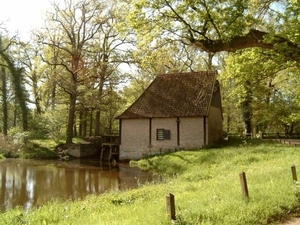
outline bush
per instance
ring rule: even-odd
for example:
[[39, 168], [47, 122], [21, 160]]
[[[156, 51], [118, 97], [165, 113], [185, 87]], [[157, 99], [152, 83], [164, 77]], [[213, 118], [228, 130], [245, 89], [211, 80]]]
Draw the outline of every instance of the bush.
[[50, 138], [56, 142], [57, 144], [60, 143], [60, 140], [65, 139], [66, 135], [64, 131], [65, 131], [66, 118], [66, 114], [59, 110], [57, 110], [53, 112], [48, 112], [43, 115], [43, 123], [47, 132], [47, 137]]

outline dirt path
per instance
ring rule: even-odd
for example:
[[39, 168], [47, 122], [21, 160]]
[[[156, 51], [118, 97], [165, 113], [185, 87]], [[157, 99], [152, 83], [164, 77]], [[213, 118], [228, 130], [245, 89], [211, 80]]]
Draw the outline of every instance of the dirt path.
[[292, 218], [282, 223], [278, 224], [279, 225], [300, 225], [300, 217], [295, 217], [293, 218]]

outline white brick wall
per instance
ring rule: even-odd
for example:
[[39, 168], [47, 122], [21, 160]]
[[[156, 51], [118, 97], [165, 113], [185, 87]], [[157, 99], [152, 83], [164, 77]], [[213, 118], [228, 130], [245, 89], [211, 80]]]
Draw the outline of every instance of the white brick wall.
[[121, 138], [120, 153], [119, 157], [121, 160], [124, 159], [137, 159], [143, 157], [143, 153], [145, 148], [147, 149], [148, 148], [149, 140], [149, 119], [122, 119], [121, 134]]
[[186, 149], [190, 149], [201, 148], [204, 144], [203, 117], [183, 117], [181, 118], [180, 119], [180, 144], [182, 148]]
[[[169, 150], [174, 150], [177, 146], [177, 118], [155, 118], [153, 119], [152, 120], [152, 138], [151, 145], [152, 143], [152, 148], [162, 149]], [[157, 139], [156, 135], [157, 129], [161, 129], [170, 130], [170, 140], [155, 140]]]
[[[153, 118], [152, 121], [151, 142], [151, 146], [149, 146], [149, 127], [150, 123], [148, 118], [144, 119], [122, 119], [121, 134], [120, 156], [118, 157], [122, 160], [129, 159], [138, 159], [146, 156], [158, 154], [177, 150], [177, 118]], [[184, 149], [191, 149], [200, 148], [204, 145], [203, 118], [197, 117], [180, 117], [180, 147]], [[161, 129], [170, 130], [171, 135], [170, 140], [156, 140], [156, 129]]]

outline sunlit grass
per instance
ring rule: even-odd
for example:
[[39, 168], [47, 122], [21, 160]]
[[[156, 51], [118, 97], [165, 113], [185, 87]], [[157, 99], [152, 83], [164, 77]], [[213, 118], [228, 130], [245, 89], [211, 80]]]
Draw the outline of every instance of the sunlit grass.
[[[39, 208], [26, 212], [19, 209], [15, 209], [0, 215], [0, 224], [123, 224], [169, 224], [166, 209], [166, 195], [172, 193], [175, 197], [177, 224], [191, 224], [229, 225], [236, 224], [243, 225], [269, 224], [281, 221], [294, 213], [299, 212], [300, 185], [292, 180], [291, 165], [300, 166], [299, 148], [282, 145], [273, 142], [249, 141], [238, 140], [227, 146], [223, 143], [212, 148], [195, 151], [181, 151], [149, 158], [131, 163], [159, 174], [158, 180], [142, 185], [137, 189], [120, 192], [111, 192], [98, 196], [90, 196], [83, 200], [60, 202], [52, 202]], [[246, 173], [249, 192], [249, 200], [242, 195], [239, 175], [242, 171]]]

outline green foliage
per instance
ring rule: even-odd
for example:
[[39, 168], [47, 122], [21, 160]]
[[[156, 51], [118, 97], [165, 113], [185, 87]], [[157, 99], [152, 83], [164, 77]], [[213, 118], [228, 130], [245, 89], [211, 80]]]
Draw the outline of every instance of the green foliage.
[[1, 135], [0, 148], [0, 154], [4, 157], [10, 157], [8, 158], [15, 157], [20, 157], [20, 156], [27, 148], [28, 142], [29, 144], [28, 140], [30, 133], [28, 132], [24, 132], [23, 133], [22, 128], [16, 127], [14, 127], [10, 129], [8, 133], [9, 134], [8, 138]]
[[35, 117], [30, 120], [30, 125], [29, 123], [30, 129], [30, 139], [43, 139], [47, 138], [48, 131], [46, 127], [46, 123], [47, 124], [43, 116], [44, 115], [36, 115]]
[[23, 132], [21, 128], [16, 127], [9, 130], [9, 136], [5, 137], [1, 135], [0, 144], [0, 158], [4, 157], [7, 158], [28, 158], [43, 159], [58, 158], [54, 151], [55, 147], [57, 144], [53, 141], [45, 139], [41, 139], [37, 140], [30, 139], [31, 136], [29, 132]]
[[[144, 159], [134, 163], [145, 166], [150, 170], [158, 172], [157, 180], [140, 186], [139, 188], [122, 192], [114, 191], [97, 196], [92, 195], [82, 200], [60, 202], [56, 200], [38, 208], [25, 212], [19, 208], [0, 214], [0, 221], [6, 224], [101, 224], [169, 224], [166, 213], [165, 196], [169, 193], [175, 194], [176, 216], [176, 224], [202, 224], [227, 225], [238, 224], [243, 225], [277, 223], [287, 218], [292, 213], [299, 213], [299, 205], [300, 185], [292, 181], [290, 171], [290, 165], [300, 165], [300, 160], [298, 156], [298, 148], [286, 146], [274, 142], [246, 139], [237, 139], [227, 143], [219, 143], [220, 148], [189, 151], [181, 151]], [[246, 174], [249, 191], [249, 200], [243, 198], [240, 187], [239, 174], [243, 170]]]
[[50, 110], [44, 113], [41, 118], [40, 126], [43, 126], [46, 132], [48, 138], [49, 138], [58, 143], [63, 139], [65, 138], [65, 129], [67, 118], [67, 110], [65, 106], [60, 106], [62, 107], [57, 107], [56, 110]]
[[[181, 35], [188, 35], [188, 29], [190, 25], [194, 31], [199, 31], [194, 33], [197, 37], [201, 35], [206, 35], [210, 37], [222, 36], [226, 38], [242, 33], [250, 26], [258, 20], [254, 17], [258, 16], [252, 12], [258, 7], [254, 7], [249, 1], [223, 1], [216, 4], [216, 2], [211, 0], [207, 1], [183, 1], [179, 2], [174, 0], [170, 1], [163, 1], [159, 0], [155, 1], [143, 0], [137, 0], [132, 2], [134, 7], [128, 16], [130, 20], [130, 24], [140, 31], [140, 33], [146, 35], [150, 33], [146, 32], [151, 29], [156, 35], [159, 31], [163, 33], [167, 31], [170, 36]], [[181, 18], [176, 19], [175, 11]], [[205, 33], [208, 29], [210, 32]]]
[[27, 144], [28, 140], [28, 138], [30, 134], [29, 132], [18, 132], [16, 133], [12, 136], [12, 137], [14, 145], [18, 146], [22, 146]]
[[220, 79], [223, 101], [223, 105], [225, 122], [224, 124], [228, 132], [237, 132], [240, 128], [236, 120], [241, 118], [240, 114], [243, 108], [245, 108], [243, 103], [250, 97], [251, 99], [249, 106], [251, 107], [252, 127], [263, 132], [284, 132], [289, 133], [298, 132], [300, 121], [297, 113], [300, 109], [299, 92], [297, 87], [299, 78], [298, 68], [294, 64], [289, 62], [285, 63], [278, 63], [278, 57], [274, 56], [270, 57], [270, 52], [258, 49], [244, 50], [232, 54], [225, 60], [226, 64], [221, 73]]
[[[3, 43], [2, 39], [2, 35], [0, 35], [0, 60], [5, 62], [5, 65], [8, 69], [10, 71], [11, 83], [12, 88], [13, 86], [14, 99], [17, 104], [18, 102], [18, 108], [19, 106], [21, 116], [21, 120], [23, 131], [27, 131], [28, 129], [28, 121], [29, 111], [26, 103], [28, 94], [26, 89], [25, 86], [23, 69], [18, 66], [16, 66], [12, 52], [12, 45], [16, 42], [12, 40], [15, 38], [10, 39], [10, 41], [8, 37]], [[5, 100], [7, 100], [6, 97], [8, 96], [5, 96]]]

